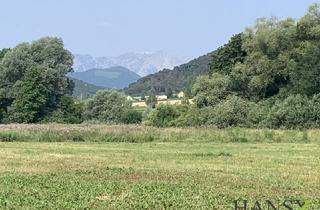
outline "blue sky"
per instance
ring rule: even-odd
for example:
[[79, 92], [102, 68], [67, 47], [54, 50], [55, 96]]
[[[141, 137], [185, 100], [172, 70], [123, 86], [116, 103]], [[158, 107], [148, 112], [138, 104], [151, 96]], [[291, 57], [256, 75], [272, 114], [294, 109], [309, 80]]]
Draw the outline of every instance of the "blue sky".
[[74, 53], [89, 54], [96, 56], [108, 55], [115, 56], [127, 52], [141, 52], [162, 50], [169, 53], [185, 56], [191, 58], [199, 56], [213, 50], [229, 40], [231, 35], [240, 32], [246, 27], [252, 25], [257, 18], [276, 16], [281, 18], [290, 17], [298, 18], [304, 14], [308, 6], [317, 1], [307, 0], [184, 0], [24, 0], [0, 0], [1, 4], [0, 11], [0, 21], [1, 29], [0, 48], [7, 47], [12, 47], [21, 42], [34, 40], [44, 36], [57, 36], [63, 38], [66, 47]]

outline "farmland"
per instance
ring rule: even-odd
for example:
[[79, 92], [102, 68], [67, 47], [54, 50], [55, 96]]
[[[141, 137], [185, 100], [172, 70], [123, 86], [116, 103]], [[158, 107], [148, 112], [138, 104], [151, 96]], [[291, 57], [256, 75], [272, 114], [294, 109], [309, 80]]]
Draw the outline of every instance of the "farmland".
[[0, 130], [0, 197], [0, 209], [9, 209], [142, 209], [185, 208], [232, 209], [234, 200], [240, 198], [252, 201], [270, 199], [274, 200], [293, 199], [301, 199], [311, 201], [314, 210], [318, 208], [320, 191], [320, 157], [319, 130], [302, 131], [294, 130], [253, 130], [236, 128], [221, 130], [210, 128], [162, 129], [140, 126], [74, 125], [54, 125], [1, 125]]

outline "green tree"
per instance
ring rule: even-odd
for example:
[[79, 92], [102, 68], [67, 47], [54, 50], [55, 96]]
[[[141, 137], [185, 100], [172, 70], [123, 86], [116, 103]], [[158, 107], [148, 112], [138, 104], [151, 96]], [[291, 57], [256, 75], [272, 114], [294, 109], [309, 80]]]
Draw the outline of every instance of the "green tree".
[[194, 99], [195, 103], [200, 110], [202, 122], [206, 122], [221, 127], [244, 125], [253, 127], [264, 126], [275, 128], [283, 127], [287, 128], [308, 127], [317, 127], [319, 123], [318, 96], [320, 89], [320, 59], [320, 8], [320, 4], [313, 4], [304, 17], [297, 21], [291, 18], [283, 20], [262, 18], [257, 20], [256, 24], [241, 34], [234, 36], [229, 43], [218, 49], [212, 56], [210, 63], [210, 74], [206, 77], [199, 77], [193, 87]]
[[320, 14], [320, 4], [314, 4], [310, 6], [310, 7], [306, 15], [298, 21], [297, 26], [297, 36], [299, 39], [299, 46], [293, 51], [292, 56], [292, 69], [289, 73], [290, 77], [290, 84], [287, 89], [288, 92], [292, 92], [294, 94], [299, 94], [311, 96], [320, 92], [320, 84], [319, 80], [320, 72], [320, 60], [318, 59], [320, 55]]
[[290, 78], [290, 84], [287, 88], [287, 92], [295, 94], [300, 94], [304, 95], [311, 96], [320, 92], [320, 83], [319, 79], [320, 75], [320, 59], [319, 61], [320, 53], [320, 39], [318, 42], [312, 41], [306, 41], [302, 43], [295, 53], [295, 62], [293, 63], [294, 67], [292, 71], [291, 70], [289, 74]]
[[66, 75], [72, 71], [73, 57], [71, 53], [65, 49], [61, 39], [47, 37], [31, 43], [23, 43], [10, 50], [3, 53], [3, 57], [0, 61], [0, 108], [6, 113], [10, 115], [6, 117], [12, 122], [38, 122], [57, 108], [61, 97], [72, 92], [72, 84]]
[[[307, 125], [313, 122], [319, 122], [320, 117], [319, 108], [312, 105], [312, 100], [305, 96], [299, 95], [291, 95], [284, 100], [277, 100], [273, 107], [271, 109], [263, 123], [266, 126], [272, 128], [301, 128], [308, 127]], [[316, 113], [316, 115], [313, 114]]]
[[141, 112], [137, 110], [132, 109], [128, 109], [126, 110], [122, 113], [120, 121], [122, 122], [120, 123], [129, 124], [141, 124], [143, 116], [142, 112]]
[[218, 104], [210, 110], [206, 110], [207, 114], [209, 115], [209, 119], [207, 122], [207, 124], [215, 125], [219, 128], [223, 128], [232, 126], [236, 126], [245, 125], [247, 122], [247, 118], [250, 108], [251, 110], [252, 105], [249, 101], [245, 100], [240, 97], [234, 96], [229, 96], [227, 99]]
[[297, 34], [299, 39], [302, 40], [319, 40], [320, 36], [320, 4], [314, 3], [316, 4], [312, 4], [309, 8], [308, 11], [305, 16], [301, 18], [297, 24]]
[[174, 105], [162, 104], [160, 104], [154, 109], [150, 112], [148, 117], [148, 121], [152, 126], [161, 127], [165, 127], [174, 126], [175, 121], [180, 115], [180, 114]]
[[67, 123], [74, 124], [83, 122], [83, 112], [84, 110], [83, 103], [70, 96], [62, 96], [56, 109], [48, 116], [42, 121], [46, 122]]
[[244, 35], [241, 32], [240, 34], [234, 35], [230, 40], [228, 43], [221, 47], [217, 50], [211, 55], [211, 60], [209, 63], [210, 70], [209, 73], [211, 75], [215, 73], [229, 74], [231, 72], [234, 65], [235, 64], [239, 62], [243, 62], [247, 54], [242, 48], [243, 40], [242, 36]]
[[252, 28], [247, 29], [243, 36], [243, 48], [247, 53], [246, 59], [241, 63], [236, 63], [230, 75], [232, 82], [232, 90], [250, 99], [257, 100], [273, 96], [279, 93], [280, 89], [288, 84], [289, 80], [288, 72], [292, 66], [290, 54], [297, 44], [295, 37], [295, 21], [291, 19], [280, 21], [274, 18], [272, 19], [268, 19], [262, 18], [257, 21], [256, 25]]
[[228, 76], [217, 73], [214, 73], [211, 78], [208, 76], [202, 76], [198, 77], [193, 87], [193, 94], [195, 95], [194, 100], [195, 104], [200, 108], [210, 106], [214, 106], [220, 102], [222, 100], [226, 99], [226, 98], [230, 93], [230, 80]]
[[0, 51], [0, 63], [1, 61], [5, 55], [7, 53], [12, 49], [9, 48], [5, 48], [1, 50]]
[[48, 94], [49, 92], [47, 88], [43, 74], [43, 69], [34, 67], [27, 71], [22, 81], [16, 82], [14, 86], [15, 91], [14, 94], [15, 99], [9, 109], [9, 121], [13, 122], [24, 123], [29, 123], [36, 122], [40, 120], [44, 111], [46, 103], [48, 99]]
[[85, 106], [85, 110], [84, 114], [86, 119], [89, 120], [97, 120], [110, 123], [118, 123], [121, 121], [121, 117], [125, 111], [130, 108], [130, 104], [127, 100], [125, 95], [122, 93], [116, 91], [110, 90], [100, 90], [92, 98], [88, 100]]

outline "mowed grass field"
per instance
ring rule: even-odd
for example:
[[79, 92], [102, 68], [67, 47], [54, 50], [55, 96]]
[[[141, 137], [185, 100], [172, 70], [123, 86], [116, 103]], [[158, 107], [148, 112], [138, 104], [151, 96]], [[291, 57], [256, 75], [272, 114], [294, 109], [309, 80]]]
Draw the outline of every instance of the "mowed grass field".
[[[234, 209], [234, 199], [246, 199], [252, 201], [295, 199], [307, 200], [311, 202], [310, 209], [320, 209], [320, 145], [317, 141], [317, 131], [282, 131], [271, 131], [227, 130], [198, 129], [199, 139], [196, 138], [196, 130], [171, 130], [135, 127], [89, 126], [89, 128], [81, 126], [47, 125], [42, 126], [22, 125], [0, 126], [0, 140], [5, 141], [0, 143], [0, 209]], [[146, 138], [146, 142], [132, 143], [124, 141], [142, 137], [145, 129], [154, 135], [158, 132], [166, 132], [167, 137], [150, 139]], [[54, 142], [54, 134], [76, 130], [77, 138], [70, 141], [64, 141], [58, 136]], [[96, 142], [90, 142], [90, 137], [85, 133], [93, 129], [108, 140], [104, 142], [102, 137], [92, 136]], [[43, 138], [48, 135], [36, 132], [49, 132], [54, 132], [49, 135], [52, 142], [46, 142]], [[277, 138], [284, 134], [296, 142], [290, 142], [288, 137], [283, 143]], [[119, 134], [127, 133], [128, 129], [132, 129], [131, 134], [135, 138], [124, 137]], [[218, 139], [218, 132], [225, 132], [219, 136], [225, 136], [226, 143], [220, 139], [214, 140], [215, 135]], [[239, 141], [229, 141], [228, 138], [235, 139], [236, 134], [228, 134], [233, 131], [239, 135]], [[122, 138], [121, 142], [110, 142], [110, 135], [115, 135], [112, 140], [116, 141], [116, 137]], [[183, 141], [185, 132], [194, 139]], [[273, 135], [274, 143], [269, 138]], [[244, 139], [246, 135], [253, 138]], [[23, 136], [29, 139], [22, 141]], [[208, 141], [204, 141], [207, 134]], [[265, 141], [259, 140], [264, 138], [268, 139]], [[35, 139], [30, 139], [33, 134]]]

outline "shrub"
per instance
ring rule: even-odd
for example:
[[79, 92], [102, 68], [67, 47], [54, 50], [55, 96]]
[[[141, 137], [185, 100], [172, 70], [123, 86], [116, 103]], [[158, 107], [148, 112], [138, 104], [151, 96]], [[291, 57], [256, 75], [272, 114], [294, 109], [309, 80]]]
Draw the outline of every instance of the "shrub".
[[309, 123], [308, 124], [309, 127], [318, 128], [320, 127], [320, 94], [316, 94], [318, 95], [314, 95], [310, 101], [309, 108], [310, 115], [311, 119]]
[[137, 110], [131, 109], [127, 109], [129, 110], [124, 111], [121, 116], [121, 120], [120, 121], [125, 124], [141, 124], [142, 120], [142, 112], [141, 112]]
[[162, 104], [159, 105], [149, 113], [148, 118], [148, 124], [158, 127], [167, 127], [172, 126], [174, 125], [174, 121], [180, 116], [180, 114], [174, 105]]
[[192, 91], [195, 96], [194, 100], [196, 105], [200, 108], [208, 106], [214, 106], [218, 104], [221, 100], [225, 100], [230, 93], [230, 81], [229, 77], [221, 74], [216, 73], [211, 76], [212, 77], [206, 76], [199, 76], [196, 80], [195, 84], [193, 86]]
[[265, 122], [264, 121], [265, 126], [272, 128], [312, 128], [319, 127], [320, 117], [320, 99], [319, 94], [310, 99], [308, 97], [300, 95], [294, 95], [288, 97], [284, 100], [277, 100], [267, 116]]
[[203, 116], [202, 116], [199, 108], [198, 108], [194, 105], [181, 105], [183, 106], [178, 106], [177, 109], [178, 110], [180, 115], [174, 122], [175, 126], [180, 127], [184, 127], [199, 126], [203, 124]]
[[209, 116], [208, 123], [216, 126], [219, 128], [224, 128], [226, 127], [243, 125], [247, 122], [247, 116], [250, 109], [251, 106], [252, 108], [252, 103], [245, 100], [239, 97], [235, 96], [230, 96], [224, 101], [223, 101], [216, 106], [206, 111], [209, 111], [208, 116]]
[[124, 94], [120, 93], [121, 92], [106, 90], [102, 90], [104, 91], [98, 91], [94, 96], [92, 99], [89, 99], [85, 106], [85, 119], [88, 120], [96, 120], [110, 123], [117, 122], [115, 123], [120, 122], [122, 114], [128, 109], [129, 109], [130, 105], [127, 100]]
[[270, 110], [274, 103], [275, 102], [271, 99], [267, 99], [269, 100], [264, 100], [257, 103], [251, 103], [250, 109], [249, 109], [247, 117], [247, 122], [244, 124], [248, 127], [255, 128], [265, 127], [263, 124], [265, 120], [267, 115], [268, 115]]

